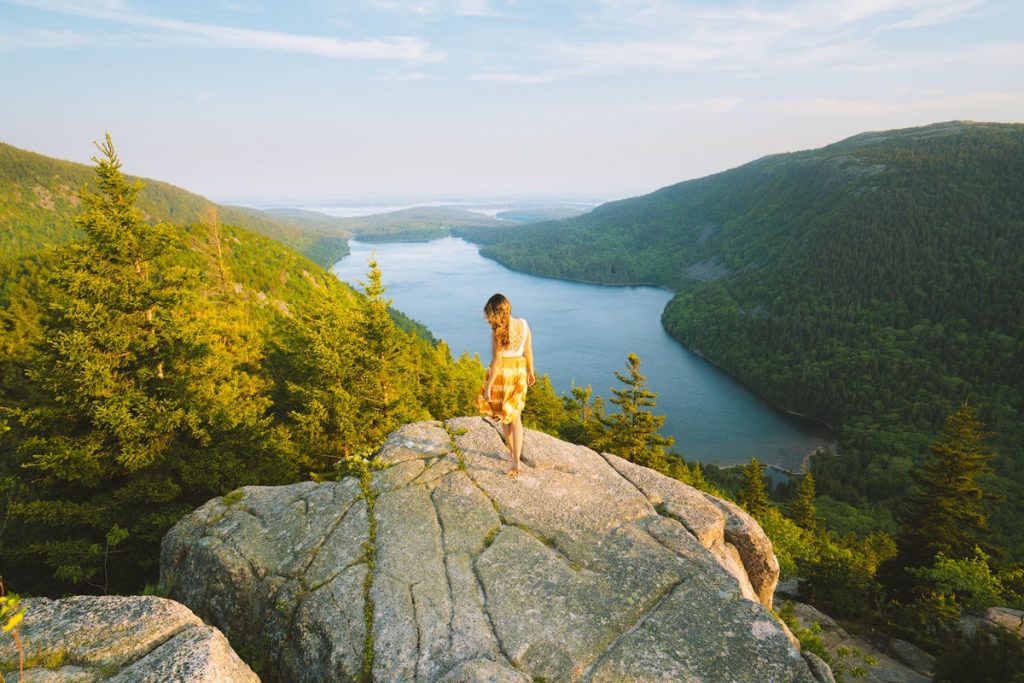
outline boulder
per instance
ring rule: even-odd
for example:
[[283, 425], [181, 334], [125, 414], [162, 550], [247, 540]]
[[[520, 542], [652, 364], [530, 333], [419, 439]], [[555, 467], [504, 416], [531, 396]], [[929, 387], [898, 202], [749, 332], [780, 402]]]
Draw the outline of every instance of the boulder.
[[378, 681], [610, 681], [637, 680], [824, 681], [827, 665], [802, 658], [768, 608], [779, 571], [770, 544], [754, 521], [734, 507], [642, 467], [529, 430], [525, 434], [522, 475], [509, 478], [506, 450], [495, 427], [479, 418], [460, 418], [443, 423], [414, 423], [395, 431], [377, 455], [371, 477], [279, 487], [248, 487], [209, 502], [179, 522], [163, 539], [160, 581], [172, 595], [224, 630], [243, 656], [258, 657], [266, 681], [352, 681], [369, 676]]
[[968, 635], [973, 635], [979, 626], [997, 627], [1008, 631], [1020, 638], [1024, 638], [1024, 611], [1014, 609], [1006, 607], [991, 607], [980, 611], [974, 610], [967, 610], [961, 618], [961, 630]]
[[[185, 606], [164, 598], [140, 596], [77, 596], [59, 600], [28, 598], [21, 601], [27, 612], [19, 628], [26, 660], [25, 683], [56, 681], [87, 683], [98, 681], [124, 683], [259, 683], [259, 678], [237, 655], [219, 630], [206, 625]], [[0, 668], [9, 683], [18, 681], [18, 656], [13, 640], [5, 635], [0, 644]]]
[[885, 649], [899, 661], [917, 672], [930, 677], [934, 674], [936, 658], [910, 642], [895, 638], [885, 638], [882, 643]]
[[[801, 627], [809, 629], [816, 623], [820, 628], [819, 636], [826, 649], [836, 657], [843, 670], [864, 669], [864, 675], [856, 679], [867, 683], [927, 683], [932, 680], [932, 668], [935, 660], [922, 651], [913, 652], [911, 644], [885, 639], [867, 639], [850, 634], [832, 618], [807, 604], [790, 601], [777, 592], [778, 603], [792, 609], [794, 616]], [[809, 659], [812, 653], [804, 653]]]

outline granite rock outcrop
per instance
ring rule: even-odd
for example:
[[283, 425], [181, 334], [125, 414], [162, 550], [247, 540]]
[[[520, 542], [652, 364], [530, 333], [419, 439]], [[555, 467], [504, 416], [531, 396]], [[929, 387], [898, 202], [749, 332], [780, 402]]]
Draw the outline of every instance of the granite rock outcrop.
[[532, 431], [525, 436], [523, 473], [515, 480], [507, 476], [507, 452], [495, 427], [477, 417], [405, 425], [387, 440], [367, 475], [329, 483], [306, 482], [282, 487], [247, 487], [211, 501], [180, 521], [163, 539], [160, 580], [174, 597], [223, 630], [239, 652], [257, 659], [265, 681], [351, 681], [370, 676], [377, 681], [624, 681], [827, 681], [827, 666], [799, 653], [769, 609], [779, 570], [771, 545], [758, 525], [738, 507], [629, 462]]
[[[58, 600], [27, 598], [21, 601], [27, 612], [19, 628], [27, 663], [24, 672], [25, 683], [91, 683], [101, 681], [112, 683], [259, 683], [259, 678], [236, 654], [220, 631], [205, 624], [185, 606], [164, 598], [143, 596], [75, 596]], [[0, 644], [0, 660], [6, 682], [18, 681], [18, 654], [13, 640], [4, 634]]]

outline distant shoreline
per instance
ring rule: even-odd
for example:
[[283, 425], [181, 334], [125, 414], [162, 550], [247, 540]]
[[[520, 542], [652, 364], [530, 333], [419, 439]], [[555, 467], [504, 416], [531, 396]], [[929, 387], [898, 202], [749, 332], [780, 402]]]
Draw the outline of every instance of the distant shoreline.
[[[783, 405], [774, 403], [754, 388], [744, 382], [726, 369], [708, 358], [701, 350], [691, 347], [674, 335], [664, 325], [663, 320], [658, 320], [662, 328], [672, 339], [689, 351], [714, 367], [748, 390], [773, 409], [785, 414], [790, 417], [817, 425], [826, 429], [833, 440], [829, 445], [829, 450], [835, 450], [838, 443], [839, 430], [828, 422], [799, 412]], [[510, 270], [537, 277], [598, 286], [617, 287], [633, 287], [637, 286], [650, 287], [668, 292], [674, 297], [679, 293], [666, 286], [650, 283], [624, 283], [614, 284], [594, 282], [578, 279], [542, 275], [515, 268], [499, 260], [480, 253], [482, 257], [487, 258]], [[815, 451], [811, 451], [803, 458], [804, 462]], [[454, 238], [469, 242], [463, 238], [454, 236]]]

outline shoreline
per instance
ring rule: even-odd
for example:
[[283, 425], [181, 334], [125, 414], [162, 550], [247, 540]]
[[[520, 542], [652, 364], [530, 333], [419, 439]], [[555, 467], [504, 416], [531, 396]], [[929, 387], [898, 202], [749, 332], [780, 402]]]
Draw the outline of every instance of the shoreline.
[[[706, 357], [702, 351], [692, 348], [669, 331], [662, 322], [662, 327], [669, 336], [689, 351], [722, 372], [747, 389], [773, 409], [800, 420], [810, 422], [825, 428], [833, 436], [838, 438], [839, 432], [837, 428], [823, 420], [804, 414], [779, 404], [773, 403], [752, 387], [741, 380], [724, 368]], [[831, 445], [835, 445], [838, 441], [834, 441]]]
[[[672, 361], [671, 365], [660, 368], [672, 378], [678, 373], [695, 373], [693, 377], [723, 388], [713, 390], [712, 397], [719, 391], [742, 402], [738, 404], [755, 411], [751, 415], [763, 415], [734, 428], [727, 424], [733, 417], [746, 420], [746, 412], [731, 416], [720, 412], [730, 404], [721, 404], [717, 417], [709, 417], [718, 431], [712, 436], [693, 422], [690, 407], [702, 415], [701, 409], [676, 396], [667, 398], [662, 410], [674, 410], [676, 414], [668, 420], [674, 436], [680, 437], [679, 430], [688, 431], [696, 430], [696, 441], [684, 440], [686, 459], [724, 467], [723, 463], [741, 463], [755, 453], [762, 461], [799, 471], [811, 452], [822, 446], [835, 448], [836, 434], [828, 423], [801, 415], [785, 406], [775, 404], [717, 364], [706, 358], [703, 352], [692, 348], [670, 332], [664, 324], [664, 312], [677, 293], [671, 289], [642, 283], [614, 284], [591, 283], [581, 280], [537, 275], [525, 269], [512, 268], [496, 259], [482, 256], [480, 246], [463, 238], [455, 236], [415, 242], [434, 245], [425, 248], [447, 264], [445, 254], [456, 253], [492, 264], [491, 277], [504, 278], [502, 270], [510, 277], [533, 279], [539, 292], [549, 287], [571, 288], [556, 290], [571, 298], [577, 286], [587, 289], [582, 295], [602, 302], [606, 295], [612, 301], [640, 297], [644, 303], [642, 327], [645, 341], [635, 343], [651, 344], [663, 353], [661, 362]], [[386, 247], [386, 241], [352, 239], [352, 253]], [[390, 249], [402, 249], [401, 244], [411, 244], [409, 240], [392, 240]], [[766, 429], [767, 440], [758, 438], [759, 429]], [[608, 294], [603, 296], [594, 284], [606, 289]]]
[[[711, 359], [699, 349], [693, 348], [666, 328], [664, 319], [665, 309], [662, 309], [662, 316], [658, 322], [667, 335], [688, 351], [729, 377], [735, 382], [755, 395], [772, 409], [793, 418], [811, 423], [825, 428], [833, 439], [827, 446], [830, 451], [836, 451], [839, 444], [839, 429], [823, 420], [818, 419], [771, 401], [755, 388], [744, 382]], [[553, 275], [546, 275], [517, 268], [480, 252], [480, 246], [475, 243], [458, 236], [449, 236], [475, 246], [479, 255], [511, 270], [550, 280], [602, 287], [649, 287], [670, 293], [674, 297], [680, 293], [665, 286], [649, 283], [626, 283], [618, 284], [598, 283], [570, 278], [557, 278]], [[805, 460], [811, 455], [808, 453]]]

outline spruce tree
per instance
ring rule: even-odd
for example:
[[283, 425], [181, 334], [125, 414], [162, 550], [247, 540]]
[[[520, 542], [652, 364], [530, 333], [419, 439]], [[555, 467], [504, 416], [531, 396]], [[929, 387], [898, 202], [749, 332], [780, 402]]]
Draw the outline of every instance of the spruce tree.
[[97, 590], [127, 589], [154, 570], [163, 533], [185, 512], [208, 499], [245, 483], [282, 481], [292, 469], [278, 457], [260, 380], [237, 368], [232, 331], [222, 328], [211, 306], [198, 296], [197, 275], [180, 265], [174, 251], [182, 248], [168, 226], [145, 223], [134, 205], [141, 183], [127, 183], [109, 135], [95, 160], [98, 192], [82, 189], [83, 212], [76, 220], [87, 236], [83, 242], [63, 248], [48, 283], [41, 335], [27, 374], [40, 394], [35, 402], [17, 412], [24, 434], [16, 453], [30, 493], [11, 506], [13, 525], [8, 531], [19, 539], [16, 562], [32, 571], [25, 586], [53, 592], [45, 567], [63, 584], [85, 584]]
[[646, 377], [639, 372], [640, 360], [636, 354], [630, 353], [627, 358], [628, 376], [616, 371], [615, 376], [624, 386], [620, 389], [612, 389], [613, 397], [610, 402], [619, 407], [619, 411], [600, 419], [606, 430], [597, 444], [601, 448], [637, 464], [661, 471], [666, 468], [665, 449], [674, 443], [674, 438], [661, 436], [658, 432], [665, 420], [664, 416], [655, 415], [646, 409], [655, 407], [657, 395], [646, 388]]
[[418, 398], [422, 380], [418, 368], [422, 360], [412, 334], [404, 332], [396, 326], [388, 311], [391, 302], [386, 297], [378, 263], [371, 257], [365, 297], [345, 299], [337, 287], [330, 286], [311, 301], [294, 322], [293, 340], [285, 352], [294, 362], [293, 375], [285, 382], [292, 407], [289, 413], [291, 428], [300, 452], [308, 457], [307, 463], [314, 471], [322, 473], [370, 455], [394, 429], [403, 423], [431, 417]]
[[454, 359], [446, 342], [442, 339], [434, 345], [418, 337], [414, 337], [413, 342], [426, 362], [420, 363], [418, 370], [419, 378], [418, 396], [420, 401], [434, 419], [443, 420], [476, 413], [476, 404], [475, 399], [482, 382], [481, 378], [485, 372], [478, 357], [464, 352], [458, 359]]
[[568, 395], [563, 395], [562, 399], [565, 418], [558, 429], [560, 438], [581, 445], [599, 447], [605, 428], [603, 423], [604, 415], [604, 405], [602, 397], [594, 395], [591, 385], [583, 387], [573, 384]]
[[413, 333], [404, 332], [396, 325], [389, 312], [392, 300], [385, 298], [386, 289], [382, 282], [382, 274], [374, 255], [367, 262], [370, 268], [367, 282], [363, 283], [366, 296], [361, 305], [361, 314], [356, 323], [357, 344], [353, 351], [354, 368], [353, 393], [358, 398], [362, 436], [371, 449], [379, 446], [394, 429], [407, 422], [431, 418], [417, 399], [419, 387], [417, 367], [420, 359], [411, 349]]
[[282, 343], [281, 356], [289, 362], [284, 382], [288, 401], [279, 401], [279, 407], [288, 407], [288, 420], [297, 451], [303, 458], [306, 467], [317, 473], [326, 473], [337, 469], [344, 460], [360, 453], [365, 447], [359, 432], [359, 400], [352, 392], [352, 377], [355, 372], [354, 355], [354, 305], [343, 297], [340, 286], [328, 285], [324, 290], [320, 290], [298, 310]]
[[904, 566], [929, 566], [939, 552], [953, 560], [972, 557], [976, 546], [993, 551], [987, 540], [988, 520], [983, 500], [990, 497], [977, 480], [979, 476], [990, 473], [989, 463], [991, 456], [985, 444], [983, 425], [973, 408], [965, 401], [957, 411], [949, 416], [941, 436], [929, 447], [934, 458], [914, 475], [919, 489], [902, 521], [901, 547]]
[[814, 501], [815, 495], [815, 485], [812, 473], [807, 470], [800, 478], [788, 507], [790, 518], [799, 526], [810, 531], [818, 529], [818, 522], [816, 508]]
[[737, 497], [739, 504], [752, 515], [756, 516], [767, 510], [769, 506], [769, 502], [763, 469], [757, 458], [753, 458], [742, 470], [742, 485]]
[[539, 430], [554, 435], [558, 433], [558, 429], [565, 419], [563, 402], [556, 394], [547, 373], [536, 378], [535, 384], [529, 388], [525, 409], [522, 414], [522, 419], [525, 426], [529, 428]]

